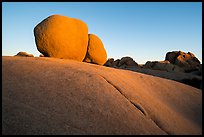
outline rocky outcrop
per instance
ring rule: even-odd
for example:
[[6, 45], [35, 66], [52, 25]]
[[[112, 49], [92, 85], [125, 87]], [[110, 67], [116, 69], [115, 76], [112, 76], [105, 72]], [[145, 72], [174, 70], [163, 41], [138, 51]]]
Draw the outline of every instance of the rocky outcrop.
[[67, 59], [71, 59], [79, 61], [83, 61], [85, 57], [87, 49], [88, 41], [88, 26], [82, 21], [81, 20], [60, 15], [52, 15], [45, 19], [41, 22], [34, 28], [34, 32], [35, 40], [37, 47], [38, 51], [40, 52], [47, 57], [51, 57]]
[[[148, 61], [143, 65], [138, 64], [130, 57], [124, 57], [121, 59], [114, 60], [113, 58], [108, 59], [106, 63], [103, 65], [110, 67], [125, 69], [138, 72], [147, 74], [160, 77], [177, 81], [197, 88], [202, 89], [202, 64], [200, 64], [200, 61], [196, 58], [194, 54], [190, 52], [186, 53], [180, 51], [177, 51], [173, 52], [168, 52], [164, 61]], [[183, 59], [180, 58], [184, 57], [183, 58]]]
[[89, 35], [89, 40], [87, 50], [86, 56], [84, 60], [84, 62], [87, 62], [96, 64], [100, 65], [104, 65], [105, 61], [106, 63], [107, 58], [107, 54], [103, 44], [99, 37], [94, 34], [89, 34], [88, 37]]
[[155, 69], [149, 68], [125, 68], [132, 71], [133, 71], [142, 73], [150, 75], [159, 77], [168, 79], [183, 83], [194, 87], [200, 89], [202, 89], [202, 75], [195, 73], [197, 74], [192, 73], [188, 73], [176, 71], [167, 71]]
[[150, 62], [152, 61], [147, 61], [143, 67], [144, 68], [152, 69], [157, 70], [165, 71], [170, 72], [174, 71], [177, 72], [184, 72], [184, 69], [176, 65], [171, 64], [169, 61], [154, 61]]
[[24, 52], [20, 52], [15, 55], [16, 56], [29, 57], [34, 57], [33, 54], [31, 54]]
[[180, 67], [184, 69], [185, 72], [190, 72], [194, 71], [199, 70], [200, 61], [196, 58], [194, 54], [190, 52], [186, 53], [181, 51], [171, 51], [173, 52], [168, 52], [166, 55], [165, 60], [169, 61], [171, 63]]
[[115, 58], [109, 58], [104, 65], [104, 66], [113, 67], [114, 59]]
[[77, 135], [141, 135], [161, 135], [165, 134], [176, 135], [202, 135], [202, 91], [184, 84], [170, 80], [151, 76], [145, 74], [89, 64], [66, 59], [48, 58], [28, 58], [2, 57], [2, 135]]
[[109, 58], [104, 65], [105, 66], [119, 68], [123, 69], [127, 68], [136, 67], [141, 67], [137, 64], [139, 63], [137, 63], [130, 57], [123, 57], [120, 59], [118, 59], [114, 61], [114, 59], [113, 58]]

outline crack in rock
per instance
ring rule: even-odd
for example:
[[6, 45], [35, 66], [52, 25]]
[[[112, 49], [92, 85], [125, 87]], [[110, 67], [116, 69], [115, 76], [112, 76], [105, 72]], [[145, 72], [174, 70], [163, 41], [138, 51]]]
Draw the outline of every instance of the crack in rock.
[[104, 77], [100, 75], [103, 79], [118, 91], [121, 95], [125, 97], [128, 101], [129, 102], [136, 108], [144, 115], [146, 116], [146, 112], [145, 111], [140, 105], [133, 102], [123, 93], [122, 92], [120, 89], [111, 82]]
[[173, 135], [171, 133], [163, 129], [163, 128], [159, 123], [157, 120], [150, 118], [150, 119], [154, 124], [155, 122], [155, 125], [168, 135]]
[[108, 83], [113, 87], [124, 97], [136, 108], [145, 116], [149, 118], [156, 126], [168, 135], [170, 134], [170, 133], [164, 130], [157, 121], [157, 120], [151, 118], [146, 112], [142, 106], [132, 101], [123, 93], [122, 92], [121, 90], [110, 81], [108, 80], [104, 77], [100, 75], [99, 76], [101, 77]]
[[145, 115], [146, 117], [147, 115], [144, 109], [139, 105], [131, 101], [130, 101], [137, 109], [141, 111], [141, 113]]

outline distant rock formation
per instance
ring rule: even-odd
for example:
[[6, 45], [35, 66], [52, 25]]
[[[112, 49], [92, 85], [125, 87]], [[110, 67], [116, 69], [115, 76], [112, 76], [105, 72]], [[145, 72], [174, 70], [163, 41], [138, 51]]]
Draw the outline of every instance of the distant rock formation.
[[16, 56], [29, 57], [34, 57], [33, 54], [31, 54], [24, 52], [20, 52], [15, 55]]
[[181, 51], [171, 51], [173, 52], [168, 52], [166, 55], [165, 60], [169, 61], [171, 63], [180, 67], [184, 69], [185, 72], [191, 72], [197, 70], [199, 70], [200, 65], [200, 61], [196, 58], [194, 54], [190, 52], [186, 53]]
[[102, 42], [96, 35], [92, 34], [88, 34], [88, 26], [82, 21], [81, 20], [60, 15], [51, 15], [38, 24], [34, 29], [34, 33], [36, 45], [39, 52], [43, 54], [46, 57], [50, 57], [66, 59], [71, 59], [82, 62], [83, 61], [93, 63], [100, 65], [102, 65], [106, 62], [107, 58], [106, 50], [105, 49]]
[[127, 56], [128, 57], [123, 57], [120, 59], [118, 59], [114, 61], [114, 59], [113, 58], [109, 58], [104, 65], [105, 66], [119, 68], [123, 69], [133, 67], [141, 67], [138, 65], [139, 64], [135, 62], [132, 58]]
[[152, 75], [177, 81], [183, 83], [184, 83], [197, 88], [202, 89], [202, 64], [200, 64], [200, 61], [196, 58], [194, 54], [190, 52], [186, 53], [185, 53], [181, 51], [172, 51], [174, 52], [169, 52], [167, 53], [164, 61], [147, 61], [144, 65], [140, 65], [135, 62], [131, 57], [122, 57], [124, 58], [114, 60], [113, 58], [109, 58], [105, 64], [103, 65], [105, 66], [117, 68], [121, 69], [125, 69], [138, 72]]
[[102, 65], [104, 65], [105, 61], [106, 63], [107, 58], [107, 54], [102, 42], [99, 37], [93, 34], [89, 34], [88, 37], [89, 37], [89, 41], [88, 44], [86, 58], [85, 56], [84, 62], [88, 62], [97, 64]]
[[152, 69], [156, 70], [160, 70], [170, 72], [174, 71], [179, 72], [184, 72], [184, 70], [178, 66], [172, 64], [168, 61], [154, 61], [150, 62], [152, 61], [147, 61], [143, 67], [144, 68]]

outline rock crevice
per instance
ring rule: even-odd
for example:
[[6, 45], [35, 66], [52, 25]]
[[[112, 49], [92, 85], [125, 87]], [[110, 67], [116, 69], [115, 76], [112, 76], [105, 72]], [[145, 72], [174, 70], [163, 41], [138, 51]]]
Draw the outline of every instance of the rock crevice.
[[153, 122], [157, 127], [167, 134], [169, 135], [171, 134], [167, 131], [161, 126], [160, 125], [157, 121], [158, 120], [154, 119], [149, 115], [147, 113], [143, 107], [138, 103], [137, 104], [134, 100], [134, 102], [130, 99], [126, 96], [128, 95], [126, 95], [122, 92], [120, 88], [119, 88], [114, 84], [110, 81], [105, 78], [105, 77], [100, 75], [100, 77], [101, 77], [109, 84], [117, 90], [123, 97], [127, 99], [129, 103], [130, 103], [138, 110], [147, 118]]

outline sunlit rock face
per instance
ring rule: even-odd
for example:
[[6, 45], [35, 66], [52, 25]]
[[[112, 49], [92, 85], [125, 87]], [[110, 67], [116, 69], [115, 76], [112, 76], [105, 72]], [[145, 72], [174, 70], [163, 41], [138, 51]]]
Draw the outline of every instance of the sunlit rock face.
[[2, 135], [77, 135], [161, 135], [165, 134], [176, 135], [202, 135], [202, 91], [187, 85], [177, 82], [136, 72], [128, 71], [80, 62], [67, 59], [47, 58], [42, 58], [2, 57]]
[[89, 35], [89, 40], [87, 49], [87, 53], [85, 58], [84, 61], [87, 62], [93, 63], [101, 65], [104, 65], [107, 59], [107, 54], [103, 44], [100, 38], [94, 34], [89, 34], [88, 37]]
[[197, 70], [199, 70], [200, 65], [200, 61], [196, 58], [194, 54], [190, 52], [186, 53], [181, 51], [171, 51], [173, 52], [168, 52], [166, 55], [165, 60], [169, 61], [171, 63], [179, 66], [180, 67], [184, 68], [185, 72], [189, 72]]
[[43, 55], [47, 57], [51, 57], [67, 59], [71, 59], [79, 61], [83, 61], [85, 57], [87, 49], [88, 41], [88, 26], [82, 21], [78, 19], [70, 18], [65, 16], [59, 15], [52, 15], [45, 19], [41, 22], [34, 28], [34, 32], [35, 40], [37, 47], [38, 51], [42, 53]]
[[20, 52], [15, 55], [15, 56], [28, 57], [34, 57], [33, 54], [30, 54], [26, 52]]

